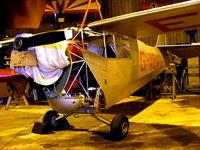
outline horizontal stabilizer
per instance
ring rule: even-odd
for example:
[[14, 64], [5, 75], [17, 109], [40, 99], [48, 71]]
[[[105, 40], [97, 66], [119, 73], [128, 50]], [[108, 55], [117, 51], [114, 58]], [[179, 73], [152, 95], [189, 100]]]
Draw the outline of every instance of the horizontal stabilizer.
[[161, 45], [157, 47], [161, 50], [167, 50], [171, 52], [181, 58], [185, 58], [198, 57], [200, 56], [200, 43], [195, 43], [193, 44], [174, 45]]

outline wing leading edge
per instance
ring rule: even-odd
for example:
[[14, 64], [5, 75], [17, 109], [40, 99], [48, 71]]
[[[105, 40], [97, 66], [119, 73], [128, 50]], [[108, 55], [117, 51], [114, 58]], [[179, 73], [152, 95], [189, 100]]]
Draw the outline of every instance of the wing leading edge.
[[200, 1], [198, 0], [191, 0], [184, 2], [175, 4], [161, 7], [148, 10], [131, 13], [106, 19], [94, 22], [88, 24], [88, 27], [93, 29], [94, 30], [102, 30], [110, 32], [116, 32], [130, 36], [139, 37], [144, 37], [153, 35], [162, 34], [167, 32], [183, 30], [195, 28], [200, 26], [200, 19], [196, 19], [200, 17]]

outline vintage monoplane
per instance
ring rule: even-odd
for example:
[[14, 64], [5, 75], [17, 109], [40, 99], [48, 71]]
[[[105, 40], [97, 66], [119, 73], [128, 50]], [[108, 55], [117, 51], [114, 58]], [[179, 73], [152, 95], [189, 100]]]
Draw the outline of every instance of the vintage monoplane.
[[[166, 49], [170, 46], [169, 50], [174, 51], [179, 56], [190, 57], [199, 56], [199, 45], [182, 45], [166, 46], [164, 36], [159, 37], [156, 47], [148, 46], [137, 38], [162, 34], [174, 31], [193, 29], [200, 26], [200, 0], [193, 0], [184, 2], [162, 7], [127, 14], [90, 23], [86, 28], [80, 29], [68, 28], [64, 30], [40, 34], [29, 37], [19, 37], [14, 40], [14, 48], [19, 51], [26, 50], [31, 47], [39, 47], [40, 51], [42, 45], [46, 45], [48, 51], [52, 45], [58, 49], [63, 46], [56, 46], [53, 44], [58, 44], [64, 40], [68, 44], [65, 54], [69, 63], [61, 68], [57, 67], [61, 70], [54, 83], [46, 82], [46, 76], [42, 75], [43, 79], [39, 79], [32, 74], [27, 72], [37, 83], [41, 82], [44, 87], [44, 91], [53, 110], [48, 111], [44, 116], [42, 125], [45, 132], [56, 128], [63, 127], [64, 122], [68, 125], [65, 118], [72, 114], [86, 113], [90, 114], [97, 119], [110, 126], [110, 132], [112, 136], [117, 139], [122, 139], [126, 137], [128, 133], [129, 125], [128, 118], [122, 114], [117, 114], [111, 122], [99, 116], [99, 112], [110, 107], [124, 98], [128, 97], [137, 90], [142, 87], [163, 72], [166, 66], [166, 55], [159, 50], [163, 48]], [[36, 123], [33, 128], [33, 132], [38, 132], [40, 124]], [[58, 61], [62, 58], [56, 58], [56, 54], [53, 60]], [[38, 67], [40, 70], [40, 61], [38, 57]], [[191, 51], [185, 51], [189, 48]], [[47, 71], [49, 74], [47, 76], [52, 73]], [[178, 51], [184, 51], [180, 53]]]

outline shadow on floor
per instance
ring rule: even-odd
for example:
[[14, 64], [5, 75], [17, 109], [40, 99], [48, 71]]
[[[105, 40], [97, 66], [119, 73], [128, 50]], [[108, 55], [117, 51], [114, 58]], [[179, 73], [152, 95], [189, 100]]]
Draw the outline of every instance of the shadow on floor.
[[130, 102], [114, 105], [111, 107], [105, 110], [103, 113], [112, 114], [120, 114], [129, 115], [133, 116], [139, 113], [154, 103], [157, 100], [151, 100], [153, 101], [137, 102]]

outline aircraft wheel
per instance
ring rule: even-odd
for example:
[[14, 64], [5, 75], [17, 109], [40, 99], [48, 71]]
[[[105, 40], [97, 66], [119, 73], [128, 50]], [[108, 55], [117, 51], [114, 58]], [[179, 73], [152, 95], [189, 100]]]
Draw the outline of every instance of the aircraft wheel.
[[69, 129], [73, 128], [69, 123], [66, 118], [63, 117], [56, 120], [57, 117], [58, 119], [59, 115], [56, 111], [51, 110], [49, 111], [45, 114], [45, 115], [43, 119], [43, 123], [45, 123], [48, 127], [49, 128], [52, 130], [58, 130]]
[[112, 139], [115, 140], [121, 140], [125, 138], [127, 136], [129, 128], [129, 123], [128, 119], [125, 115], [119, 114], [120, 115], [116, 115], [113, 119], [111, 123], [110, 131]]
[[58, 121], [55, 119], [59, 117], [59, 115], [56, 111], [52, 110], [51, 110], [49, 111], [44, 115], [43, 119], [43, 123], [45, 123], [51, 130], [55, 130], [57, 125], [58, 125]]
[[71, 129], [74, 127], [72, 126], [71, 126], [66, 118], [63, 117], [57, 120], [57, 122], [56, 129], [54, 130], [62, 130], [67, 129]]

